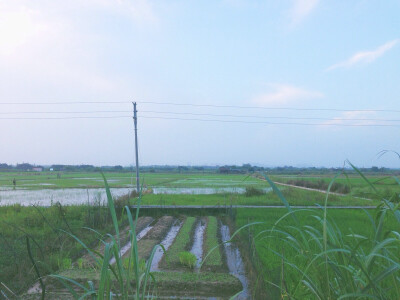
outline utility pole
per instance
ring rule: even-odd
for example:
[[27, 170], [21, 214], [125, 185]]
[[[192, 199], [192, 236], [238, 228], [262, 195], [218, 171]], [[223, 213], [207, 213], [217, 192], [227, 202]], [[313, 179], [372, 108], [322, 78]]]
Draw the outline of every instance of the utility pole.
[[137, 191], [139, 194], [140, 190], [139, 169], [138, 150], [137, 130], [137, 117], [136, 102], [132, 102], [133, 106], [133, 112], [134, 114], [133, 118], [134, 122], [135, 138], [135, 148], [136, 166], [136, 183]]

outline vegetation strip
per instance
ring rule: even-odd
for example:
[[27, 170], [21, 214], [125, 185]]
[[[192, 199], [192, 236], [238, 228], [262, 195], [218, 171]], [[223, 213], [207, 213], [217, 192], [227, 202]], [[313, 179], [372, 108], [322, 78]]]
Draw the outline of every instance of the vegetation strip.
[[[199, 273], [183, 272], [154, 272], [153, 274], [157, 288], [157, 295], [177, 295], [182, 296], [205, 295], [209, 297], [212, 295], [217, 296], [232, 296], [240, 291], [242, 288], [240, 281], [233, 275], [225, 273], [203, 272]], [[90, 269], [82, 270], [74, 269], [64, 271], [60, 274], [85, 285], [89, 280], [93, 282], [95, 286], [99, 285], [100, 275], [96, 270]], [[48, 281], [48, 285], [51, 291], [58, 291], [62, 292], [64, 287], [60, 283], [58, 280], [53, 279]], [[135, 284], [134, 279], [131, 283]]]
[[138, 246], [139, 259], [147, 260], [149, 257], [152, 250], [155, 246], [161, 242], [162, 238], [166, 235], [168, 231], [171, 227], [174, 221], [174, 218], [170, 216], [162, 216], [158, 221], [148, 233], [139, 241]]
[[[140, 217], [137, 222], [136, 230], [136, 234], [137, 234], [147, 227], [154, 219], [151, 217]], [[78, 259], [78, 260], [75, 264], [83, 265], [83, 267], [95, 267], [95, 264], [93, 259], [87, 252], [82, 258]], [[129, 241], [129, 233], [130, 227], [128, 226], [121, 231], [120, 236], [121, 246], [127, 244]], [[104, 253], [105, 245], [105, 244], [99, 242], [99, 246], [95, 249], [98, 253]], [[111, 240], [109, 237], [106, 241], [106, 242], [110, 242]]]
[[[210, 216], [208, 219], [205, 237], [204, 250], [204, 259], [205, 257], [204, 266], [207, 267], [222, 267], [222, 261], [220, 249], [219, 245], [220, 243], [218, 236], [219, 236], [218, 231], [218, 222], [216, 217]], [[213, 251], [210, 253], [211, 249]]]
[[163, 262], [165, 262], [167, 267], [179, 267], [180, 265], [179, 253], [185, 251], [190, 247], [191, 239], [191, 234], [196, 223], [196, 217], [187, 217], [182, 227], [171, 246], [164, 257]]

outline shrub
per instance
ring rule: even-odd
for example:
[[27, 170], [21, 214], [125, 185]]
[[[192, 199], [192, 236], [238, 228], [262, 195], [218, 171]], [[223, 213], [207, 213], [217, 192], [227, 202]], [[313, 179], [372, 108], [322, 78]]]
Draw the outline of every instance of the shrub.
[[259, 196], [265, 194], [265, 191], [261, 190], [263, 189], [260, 189], [253, 187], [246, 187], [245, 196], [248, 197], [255, 196]]
[[193, 253], [186, 251], [184, 251], [179, 253], [179, 259], [182, 265], [189, 267], [189, 268], [193, 268], [196, 264], [197, 259], [195, 255]]

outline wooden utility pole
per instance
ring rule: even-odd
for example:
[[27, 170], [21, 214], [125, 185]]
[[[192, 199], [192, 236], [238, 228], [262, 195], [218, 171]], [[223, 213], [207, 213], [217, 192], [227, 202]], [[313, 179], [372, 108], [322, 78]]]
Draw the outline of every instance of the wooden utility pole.
[[134, 122], [135, 138], [135, 148], [136, 166], [136, 185], [137, 191], [139, 194], [140, 190], [139, 169], [138, 150], [137, 128], [137, 117], [136, 102], [132, 102], [133, 106], [133, 110], [134, 114], [133, 118]]

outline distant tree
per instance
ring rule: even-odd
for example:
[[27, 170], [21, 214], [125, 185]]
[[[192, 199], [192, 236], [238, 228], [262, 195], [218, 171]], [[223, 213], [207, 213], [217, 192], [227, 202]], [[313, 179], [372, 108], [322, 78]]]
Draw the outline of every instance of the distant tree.
[[6, 170], [7, 169], [12, 169], [12, 166], [9, 165], [5, 163], [0, 163], [0, 169]]
[[34, 166], [28, 163], [23, 163], [21, 164], [17, 164], [16, 169], [19, 170], [24, 171], [31, 170], [33, 167]]

